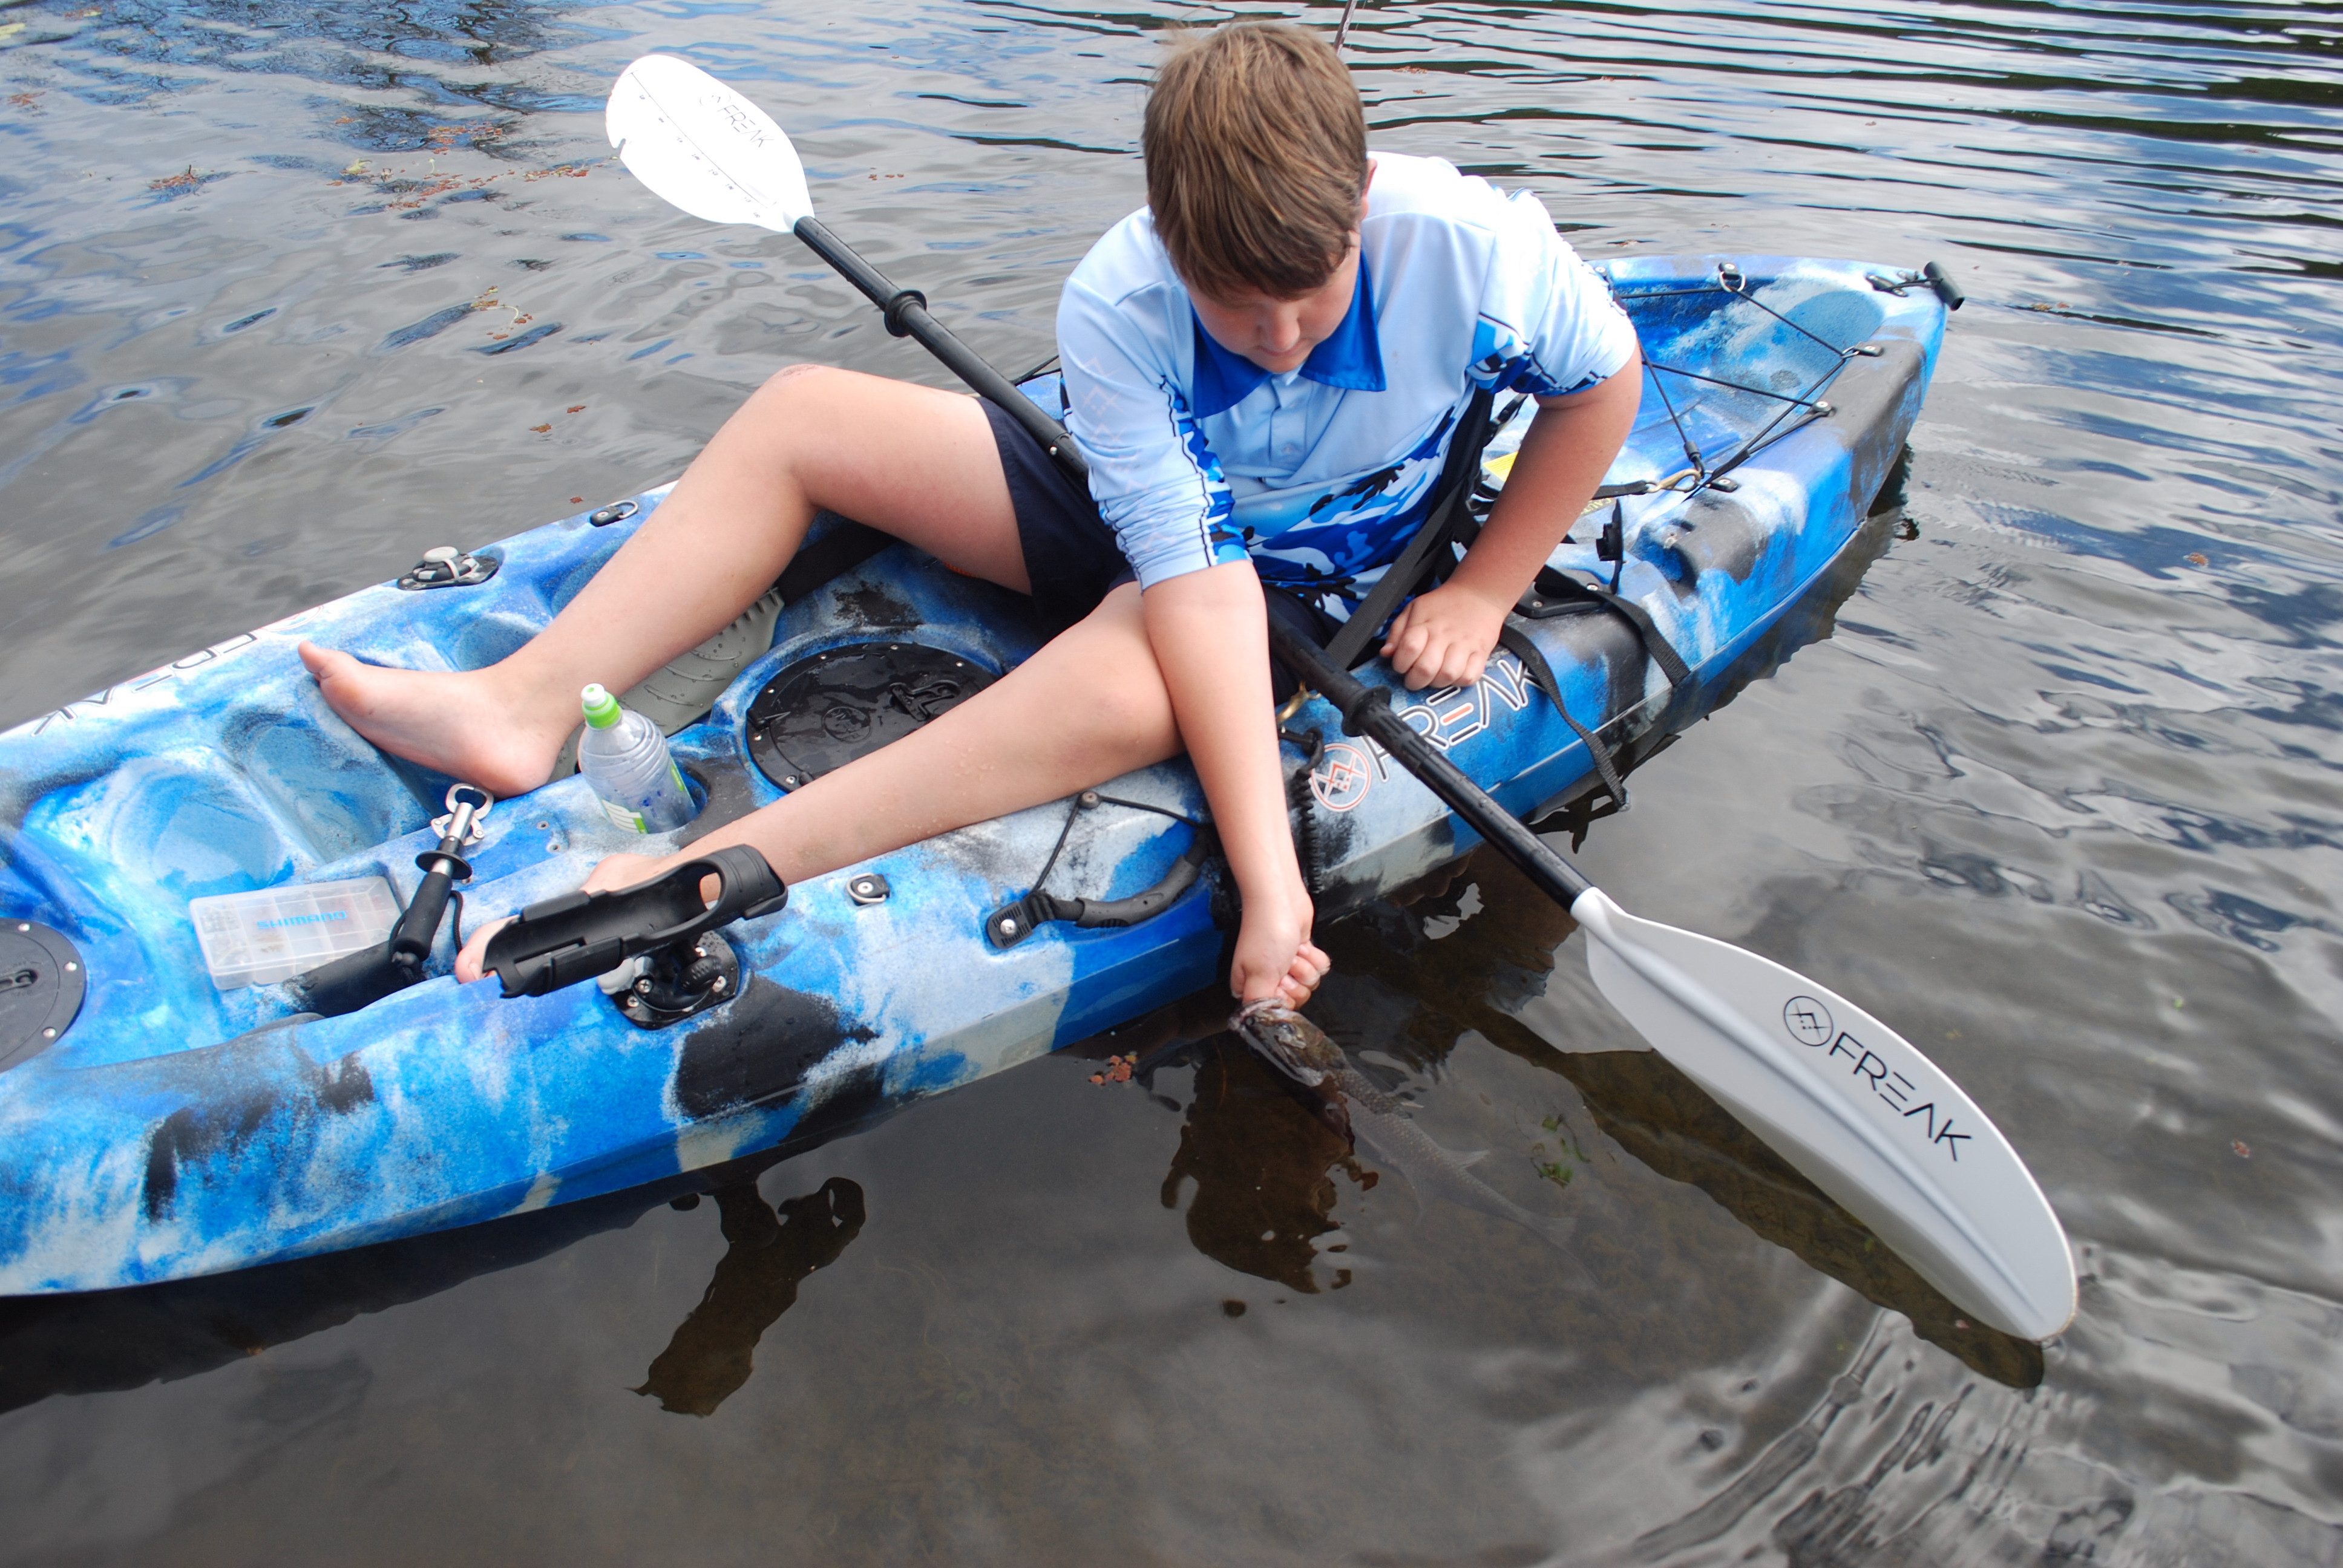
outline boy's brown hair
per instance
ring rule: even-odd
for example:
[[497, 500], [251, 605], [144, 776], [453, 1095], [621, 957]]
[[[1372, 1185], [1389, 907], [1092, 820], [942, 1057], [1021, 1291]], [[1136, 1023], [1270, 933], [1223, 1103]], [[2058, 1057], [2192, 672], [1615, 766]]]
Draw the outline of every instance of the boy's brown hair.
[[1282, 23], [1226, 25], [1181, 47], [1159, 71], [1146, 106], [1142, 139], [1149, 197], [1156, 230], [1184, 282], [1211, 298], [1228, 299], [1256, 291], [1283, 299], [1297, 297], [1322, 286], [1346, 256], [1368, 175], [1363, 113], [1357, 91], [1334, 51], [1317, 34]]

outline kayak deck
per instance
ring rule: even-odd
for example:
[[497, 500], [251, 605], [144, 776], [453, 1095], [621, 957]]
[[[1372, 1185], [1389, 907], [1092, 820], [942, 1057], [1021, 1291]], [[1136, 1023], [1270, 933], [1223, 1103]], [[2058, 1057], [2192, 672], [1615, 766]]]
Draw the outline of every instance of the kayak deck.
[[[518, 1000], [452, 980], [453, 932], [444, 930], [425, 982], [337, 1019], [305, 1015], [291, 986], [214, 987], [186, 910], [192, 898], [377, 874], [410, 898], [450, 780], [384, 757], [332, 715], [292, 651], [307, 638], [397, 668], [465, 669], [494, 662], [539, 630], [659, 503], [659, 490], [475, 550], [497, 568], [484, 581], [414, 591], [382, 584], [196, 653], [0, 735], [0, 916], [58, 932], [78, 954], [84, 995], [69, 1024], [0, 1071], [0, 1292], [86, 1290], [208, 1272], [441, 1228], [627, 1188], [840, 1127], [1032, 1057], [1218, 980], [1228, 897], [1209, 874], [1140, 924], [1093, 930], [1052, 923], [1003, 944], [986, 925], [1043, 870], [1059, 896], [1121, 900], [1159, 884], [1191, 850], [1209, 810], [1184, 761], [1116, 779], [1095, 807], [1060, 801], [948, 834], [793, 887], [786, 911], [725, 929], [747, 981], [731, 1000], [668, 1029], [638, 1029], [592, 984]], [[1623, 617], [1595, 608], [1531, 623], [1571, 714], [1617, 747], [1687, 721], [1704, 690], [1840, 557], [1903, 447], [1934, 364], [1945, 311], [1924, 287], [1887, 293], [1855, 264], [1737, 257], [1740, 290], [1720, 287], [1717, 257], [1615, 260], [1607, 269], [1655, 368], [1613, 484], [1682, 479], [1687, 438], [1714, 469], [1779, 428], [1721, 485], [1623, 498], [1620, 584], [1691, 670], [1678, 693]], [[917, 643], [998, 675], [1039, 646], [1025, 600], [893, 546], [785, 605], [767, 647], [670, 745], [707, 807], [684, 830], [649, 840], [611, 825], [578, 777], [497, 805], [475, 847], [464, 918], [472, 923], [571, 889], [606, 854], [669, 849], [783, 793], [749, 756], [750, 708], [776, 677], [813, 658], [880, 642]], [[1333, 918], [1471, 849], [1475, 840], [1423, 789], [1313, 700], [1289, 725], [1317, 734], [1295, 814], [1322, 918]], [[1511, 809], [1535, 813], [1586, 786], [1588, 751], [1509, 653], [1473, 689], [1393, 694], [1403, 713]], [[1608, 580], [1586, 518], [1553, 564]], [[1523, 408], [1489, 450], [1488, 475], [1499, 483], [1531, 411]]]

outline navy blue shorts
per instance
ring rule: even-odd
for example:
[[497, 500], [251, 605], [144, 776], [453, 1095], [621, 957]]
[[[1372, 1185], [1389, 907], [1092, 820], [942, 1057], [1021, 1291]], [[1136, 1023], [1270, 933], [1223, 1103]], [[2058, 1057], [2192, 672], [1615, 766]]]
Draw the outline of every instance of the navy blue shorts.
[[[1070, 478], [1038, 440], [1005, 411], [987, 400], [981, 404], [992, 429], [1011, 499], [1032, 598], [1051, 637], [1081, 621], [1117, 587], [1136, 578], [1087, 488]], [[1269, 613], [1299, 628], [1322, 645], [1337, 623], [1296, 597], [1265, 587]], [[1273, 694], [1282, 700], [1298, 688], [1294, 676], [1272, 658]]]
[[1052, 637], [1083, 619], [1121, 582], [1134, 580], [1134, 574], [1086, 487], [1071, 478], [1028, 430], [997, 405], [983, 399], [1011, 497], [1033, 600]]

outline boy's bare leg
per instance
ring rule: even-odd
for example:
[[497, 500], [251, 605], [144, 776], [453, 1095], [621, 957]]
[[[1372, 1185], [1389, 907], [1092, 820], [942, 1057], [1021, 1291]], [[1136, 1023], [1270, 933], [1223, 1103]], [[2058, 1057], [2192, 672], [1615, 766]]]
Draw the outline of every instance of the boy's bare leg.
[[769, 588], [797, 550], [818, 508], [835, 510], [915, 545], [958, 568], [1022, 592], [1029, 588], [1012, 508], [988, 419], [973, 397], [823, 367], [799, 366], [773, 377], [726, 423], [650, 518], [541, 633], [498, 665], [463, 674], [390, 670], [306, 643], [300, 651], [332, 708], [375, 745], [508, 797], [544, 784], [561, 745], [578, 723], [578, 691], [589, 680], [622, 691], [721, 628]]
[[691, 854], [730, 842], [755, 845], [787, 881], [817, 876], [960, 827], [1053, 800], [1178, 754], [1181, 744], [1168, 697], [1142, 628], [1136, 584], [1118, 588], [1093, 613], [990, 686], [930, 722], [692, 845]]
[[[1140, 608], [1138, 586], [1126, 582], [1077, 626], [949, 713], [765, 808], [710, 833], [684, 853], [696, 855], [729, 844], [754, 844], [786, 881], [800, 881], [941, 833], [1063, 797], [1179, 753], [1180, 733]], [[588, 888], [629, 887], [662, 870], [661, 861], [618, 855], [597, 868]], [[1289, 997], [1299, 1002], [1326, 975], [1326, 956], [1305, 939], [1291, 962]], [[459, 980], [478, 979], [480, 956], [500, 921], [477, 930], [455, 968]], [[1309, 895], [1296, 884], [1292, 894], [1306, 907]]]
[[[1139, 589], [1129, 583], [1116, 589], [1093, 613], [990, 687], [910, 734], [697, 841], [687, 855], [738, 842], [755, 846], [788, 882], [811, 878], [950, 829], [1055, 799], [1178, 754], [1182, 739], [1141, 611]], [[632, 886], [665, 868], [661, 861], [623, 855], [603, 862], [586, 884], [590, 889]], [[1298, 1005], [1324, 976], [1328, 960], [1305, 937], [1291, 961], [1286, 995]], [[481, 953], [501, 920], [477, 929], [457, 967], [459, 980], [478, 979]], [[1297, 885], [1292, 892], [1306, 910], [1307, 893]]]

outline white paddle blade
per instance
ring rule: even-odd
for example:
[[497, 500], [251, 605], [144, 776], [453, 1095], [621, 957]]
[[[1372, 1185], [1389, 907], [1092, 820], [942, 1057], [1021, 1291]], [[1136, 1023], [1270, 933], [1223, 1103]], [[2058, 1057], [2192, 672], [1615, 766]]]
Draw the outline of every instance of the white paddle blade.
[[789, 140], [771, 118], [745, 97], [687, 60], [652, 54], [634, 61], [622, 72], [608, 98], [605, 126], [623, 164], [655, 194], [694, 216], [719, 224], [746, 223], [786, 233], [813, 210], [802, 166]]
[[1847, 1000], [1783, 966], [1716, 940], [1628, 915], [1596, 890], [1579, 897], [1571, 911], [1590, 934], [1589, 967], [1599, 990], [1654, 1046], [1794, 1166], [1866, 1224], [1956, 1304], [1995, 1329], [2038, 1342], [2064, 1332], [2077, 1309], [2077, 1282], [2066, 1236], [2017, 1153], [1964, 1091], [1910, 1043]]

